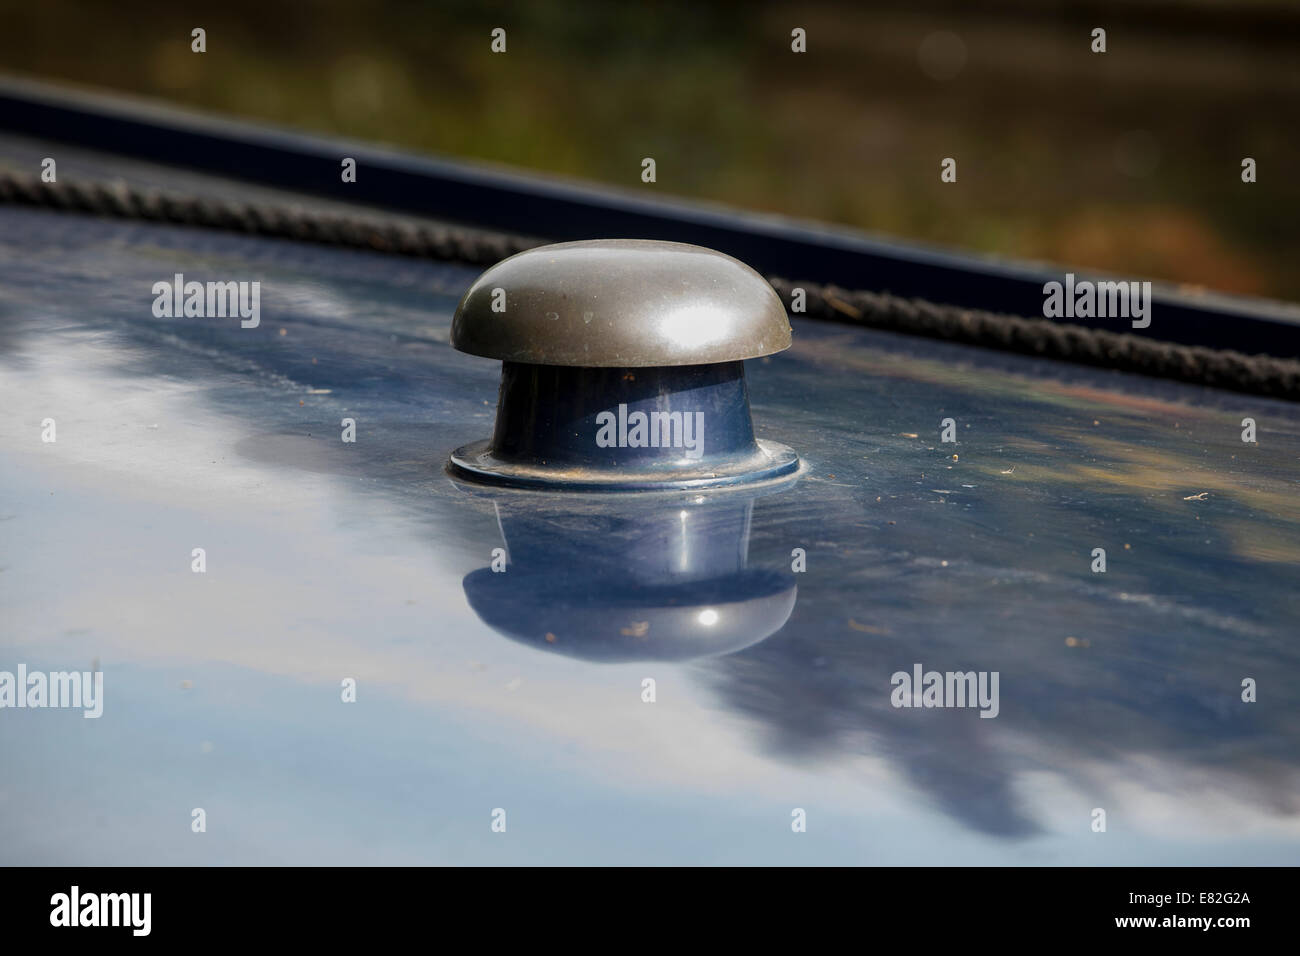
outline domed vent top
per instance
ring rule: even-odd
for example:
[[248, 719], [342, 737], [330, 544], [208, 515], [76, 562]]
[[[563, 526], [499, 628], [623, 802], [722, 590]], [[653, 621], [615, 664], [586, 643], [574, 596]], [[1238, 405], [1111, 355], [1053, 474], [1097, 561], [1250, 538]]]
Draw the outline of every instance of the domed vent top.
[[784, 305], [770, 285], [750, 267], [719, 252], [687, 244], [645, 240], [594, 240], [548, 245], [517, 254], [486, 270], [461, 299], [451, 329], [451, 345], [462, 352], [516, 363], [586, 367], [640, 367], [711, 364], [753, 358], [784, 350], [792, 343]]

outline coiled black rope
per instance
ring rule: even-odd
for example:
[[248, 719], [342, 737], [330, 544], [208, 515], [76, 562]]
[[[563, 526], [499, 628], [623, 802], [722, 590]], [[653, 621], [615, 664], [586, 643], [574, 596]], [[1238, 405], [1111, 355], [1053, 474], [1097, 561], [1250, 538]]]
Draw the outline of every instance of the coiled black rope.
[[[1164, 378], [1300, 402], [1300, 361], [1167, 342], [1042, 319], [1012, 316], [878, 293], [769, 277], [771, 284], [789, 305], [796, 287], [805, 290], [806, 317], [843, 322], [879, 329]], [[227, 230], [257, 236], [286, 238], [438, 260], [487, 266], [523, 250], [542, 244], [545, 240], [465, 227], [416, 223], [393, 217], [315, 210], [287, 203], [245, 202], [183, 195], [129, 186], [121, 181], [45, 183], [37, 176], [0, 170], [0, 202], [112, 217]]]

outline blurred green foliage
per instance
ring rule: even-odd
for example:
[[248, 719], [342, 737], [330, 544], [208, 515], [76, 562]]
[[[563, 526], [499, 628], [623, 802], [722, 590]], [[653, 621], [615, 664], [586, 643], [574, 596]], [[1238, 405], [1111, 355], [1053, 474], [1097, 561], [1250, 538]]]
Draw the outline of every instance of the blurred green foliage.
[[[169, 101], [281, 125], [570, 175], [641, 190], [702, 198], [970, 249], [1300, 300], [1300, 234], [1295, 224], [1300, 205], [1300, 7], [1292, 3], [1133, 0], [1123, 5], [1020, 0], [851, 3], [487, 3], [343, 2], [101, 5], [82, 0], [9, 3], [0, 14], [0, 57], [11, 72], [152, 95]], [[1259, 161], [1259, 183], [1242, 184], [1239, 164], [1248, 155]], [[640, 161], [650, 155], [657, 161], [658, 183], [640, 183]], [[958, 159], [958, 183], [940, 183], [940, 159]], [[1108, 52], [1090, 53], [1090, 31], [1107, 28]], [[207, 29], [207, 53], [190, 52], [190, 30]], [[808, 53], [791, 53], [792, 28], [807, 30]], [[490, 31], [507, 29], [507, 53], [490, 52]]]

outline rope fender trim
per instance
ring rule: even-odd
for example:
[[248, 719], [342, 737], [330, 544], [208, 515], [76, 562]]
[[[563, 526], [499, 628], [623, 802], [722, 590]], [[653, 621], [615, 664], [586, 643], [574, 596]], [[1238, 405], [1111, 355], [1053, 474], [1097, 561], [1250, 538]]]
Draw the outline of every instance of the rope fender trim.
[[[788, 305], [795, 287], [805, 290], [807, 317], [1134, 373], [1292, 401], [1300, 401], [1300, 361], [1167, 342], [1037, 318], [1028, 318], [970, 309], [865, 290], [851, 290], [769, 276], [768, 280]], [[0, 171], [0, 202], [105, 217], [220, 229], [256, 236], [282, 238], [430, 259], [486, 266], [545, 242], [541, 239], [465, 227], [410, 223], [391, 217], [312, 210], [293, 204], [239, 202], [132, 187], [121, 181], [46, 183], [37, 176]]]

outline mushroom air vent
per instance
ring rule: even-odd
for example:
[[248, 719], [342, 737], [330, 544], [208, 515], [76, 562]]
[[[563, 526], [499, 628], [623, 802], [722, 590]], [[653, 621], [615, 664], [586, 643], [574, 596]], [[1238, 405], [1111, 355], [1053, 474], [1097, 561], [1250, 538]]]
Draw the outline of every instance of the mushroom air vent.
[[450, 458], [452, 472], [468, 480], [527, 487], [648, 490], [730, 485], [795, 473], [800, 462], [791, 448], [753, 436], [743, 361], [789, 348], [791, 335], [784, 307], [771, 286], [748, 266], [722, 253], [687, 244], [637, 240], [598, 240], [548, 245], [517, 254], [488, 269], [463, 296], [453, 320], [450, 344], [461, 351], [502, 361], [502, 376], [493, 438], [457, 449]]

